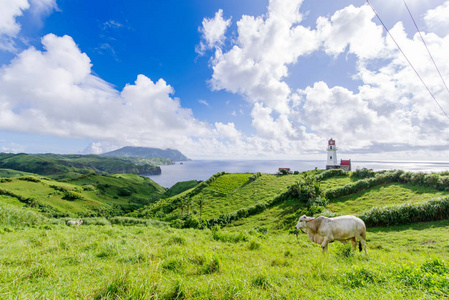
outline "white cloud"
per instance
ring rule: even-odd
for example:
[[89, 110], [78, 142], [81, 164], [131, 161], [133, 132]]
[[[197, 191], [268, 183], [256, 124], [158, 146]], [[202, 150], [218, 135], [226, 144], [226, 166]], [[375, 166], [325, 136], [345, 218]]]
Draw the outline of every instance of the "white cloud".
[[153, 81], [143, 75], [138, 75], [135, 83], [126, 85], [120, 93], [109, 84], [93, 74], [89, 57], [78, 49], [72, 38], [68, 36], [60, 37], [50, 34], [42, 39], [45, 51], [40, 51], [30, 48], [22, 52], [8, 65], [3, 67], [0, 72], [0, 128], [10, 130], [43, 134], [74, 138], [90, 138], [96, 140], [109, 142], [118, 145], [141, 145], [165, 147], [166, 146], [181, 145], [192, 138], [210, 135], [211, 132], [207, 125], [195, 119], [190, 109], [182, 108], [179, 99], [170, 97], [175, 91], [163, 80]]
[[15, 49], [13, 40], [17, 35], [21, 29], [21, 25], [16, 22], [16, 17], [23, 15], [23, 11], [29, 8], [30, 6], [27, 0], [18, 0], [16, 1], [1, 1], [0, 4], [0, 50], [12, 51]]
[[212, 63], [213, 73], [211, 83], [213, 90], [225, 90], [243, 95], [251, 103], [259, 102], [281, 113], [287, 113], [290, 92], [290, 88], [283, 80], [288, 74], [288, 65], [296, 63], [299, 56], [309, 54], [320, 46], [313, 31], [297, 24], [301, 19], [299, 8], [302, 0], [273, 0], [269, 3], [267, 15], [258, 17], [244, 16], [237, 22], [238, 30], [238, 36], [235, 43], [229, 51], [219, 48], [215, 53]]
[[317, 18], [317, 29], [319, 37], [323, 44], [324, 49], [327, 54], [335, 56], [343, 52], [348, 48], [348, 53], [352, 53], [361, 58], [371, 58], [378, 57], [385, 50], [384, 40], [382, 36], [382, 27], [375, 24], [371, 20], [374, 16], [372, 9], [366, 5], [358, 8], [351, 5], [334, 13], [330, 19], [323, 17]]
[[225, 38], [225, 33], [227, 29], [231, 24], [231, 19], [224, 20], [223, 15], [223, 11], [220, 9], [215, 15], [214, 19], [205, 18], [202, 22], [202, 27], [199, 28], [199, 30], [202, 34], [202, 40], [199, 45], [196, 49], [196, 52], [203, 56], [206, 50], [211, 49], [222, 46], [226, 37]]
[[219, 137], [226, 138], [227, 138], [233, 141], [238, 141], [242, 137], [242, 133], [238, 131], [235, 127], [235, 124], [233, 123], [224, 124], [220, 122], [216, 122], [215, 125], [217, 132]]
[[122, 28], [125, 26], [119, 22], [118, 22], [114, 20], [110, 20], [108, 21], [103, 23], [103, 29], [107, 29], [110, 28], [115, 29]]
[[442, 37], [449, 35], [449, 1], [446, 1], [445, 3], [435, 8], [428, 11], [427, 12], [424, 17], [424, 21], [425, 21], [428, 29], [438, 34]]
[[205, 100], [198, 100], [199, 103], [209, 107], [209, 103]]
[[8, 145], [4, 146], [1, 147], [1, 152], [8, 153], [21, 153], [25, 152], [25, 147], [22, 145], [21, 145], [14, 143], [9, 143]]
[[24, 12], [29, 9], [35, 17], [39, 18], [43, 15], [50, 13], [52, 10], [57, 9], [56, 0], [13, 0], [4, 0], [0, 2], [0, 50], [8, 51], [12, 52], [16, 51], [15, 38], [17, 38], [22, 26], [16, 21], [16, 18], [22, 16]]
[[[257, 136], [239, 138], [245, 142], [246, 151], [281, 151], [285, 148], [306, 153], [323, 144], [328, 138], [333, 137], [345, 144], [348, 151], [369, 151], [400, 152], [404, 155], [446, 145], [449, 138], [447, 120], [400, 53], [393, 42], [373, 20], [374, 14], [368, 5], [357, 7], [350, 5], [337, 11], [329, 17], [318, 17], [316, 31], [298, 24], [302, 18], [299, 9], [302, 1], [281, 1], [271, 0], [266, 15], [256, 17], [244, 16], [237, 22], [238, 34], [231, 48], [218, 47], [212, 59], [213, 72], [211, 82], [213, 90], [225, 90], [243, 95], [254, 106], [251, 113], [253, 126], [257, 131]], [[354, 54], [356, 61], [353, 78], [362, 82], [358, 92], [353, 92], [344, 87], [329, 87], [325, 82], [317, 82], [312, 86], [293, 92], [287, 82], [289, 66], [297, 63], [298, 58], [316, 51], [322, 51], [334, 58], [340, 54]], [[449, 113], [449, 98], [418, 35], [409, 38], [402, 24], [398, 22], [390, 31], [442, 105]], [[422, 32], [424, 37], [444, 77], [449, 78], [449, 63], [446, 58], [449, 48], [449, 36], [447, 32], [440, 37], [432, 33]], [[425, 15], [429, 27], [447, 28], [444, 23], [449, 17], [448, 2]]]

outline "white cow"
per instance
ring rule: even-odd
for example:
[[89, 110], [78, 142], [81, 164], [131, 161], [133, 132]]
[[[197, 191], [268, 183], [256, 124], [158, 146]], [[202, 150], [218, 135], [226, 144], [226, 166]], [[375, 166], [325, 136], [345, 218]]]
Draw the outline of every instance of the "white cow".
[[355, 250], [357, 245], [356, 239], [359, 239], [359, 250], [362, 251], [362, 246], [367, 255], [366, 244], [366, 227], [363, 221], [359, 218], [350, 215], [331, 218], [321, 216], [317, 218], [309, 217], [304, 215], [299, 218], [296, 228], [297, 229], [307, 233], [311, 241], [320, 244], [324, 252], [327, 252], [328, 244], [336, 240], [346, 244], [348, 240], [351, 240], [353, 249]]
[[82, 224], [84, 222], [81, 220], [75, 221], [69, 220], [68, 222], [67, 220], [67, 225], [74, 225], [78, 226]]

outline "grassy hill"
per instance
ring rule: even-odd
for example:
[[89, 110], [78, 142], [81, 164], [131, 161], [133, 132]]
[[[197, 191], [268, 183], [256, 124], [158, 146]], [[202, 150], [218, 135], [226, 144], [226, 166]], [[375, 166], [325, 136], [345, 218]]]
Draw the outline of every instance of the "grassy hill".
[[121, 215], [157, 201], [167, 190], [148, 178], [132, 174], [108, 175], [99, 175], [95, 173], [89, 173], [63, 182], [54, 180], [36, 175], [11, 178], [0, 178], [0, 201], [16, 207], [25, 207], [32, 208], [43, 213], [47, 216], [75, 216], [79, 217], [94, 216], [108, 216]]
[[[135, 205], [134, 201], [164, 194], [167, 190], [153, 183], [149, 179], [132, 174], [112, 175], [88, 174], [62, 182], [35, 175], [7, 172], [10, 178], [0, 178], [0, 296], [6, 298], [172, 299], [298, 299], [353, 299], [434, 299], [447, 297], [449, 293], [449, 243], [449, 181], [447, 173], [431, 174], [401, 172], [363, 172], [311, 171], [296, 175], [244, 174], [218, 173], [202, 183], [180, 183], [177, 189], [180, 194], [153, 202], [125, 216], [117, 216], [117, 212], [125, 213], [127, 205]], [[320, 246], [311, 242], [305, 234], [290, 234], [299, 216], [303, 213], [328, 215], [354, 213], [365, 217], [367, 224], [377, 218], [376, 227], [368, 224], [367, 241], [369, 256], [351, 250], [350, 246], [332, 242], [327, 255], [322, 255]], [[104, 209], [99, 217], [83, 217], [84, 225], [71, 228], [63, 224], [69, 218], [53, 218], [45, 209], [70, 212], [73, 218], [81, 216], [95, 207]], [[169, 227], [165, 220], [175, 227], [194, 226], [201, 212], [203, 219], [221, 221], [210, 229], [180, 229]], [[315, 189], [319, 181], [320, 197], [307, 198]], [[321, 196], [328, 198], [326, 203], [318, 201]]]
[[[163, 200], [132, 213], [136, 217], [149, 217], [172, 222], [176, 226], [186, 227], [207, 226], [198, 223], [199, 219], [206, 221], [208, 226], [215, 224], [222, 226], [235, 227], [249, 229], [256, 225], [278, 230], [284, 230], [291, 227], [300, 214], [306, 214], [311, 215], [319, 213], [332, 216], [346, 214], [364, 215], [374, 207], [380, 208], [393, 205], [417, 205], [423, 201], [447, 197], [449, 188], [449, 181], [446, 174], [407, 173], [402, 171], [380, 172], [366, 174], [362, 172], [326, 171], [310, 171], [295, 175], [247, 174], [227, 174], [219, 173], [207, 181], [202, 183], [190, 191], [168, 199]], [[315, 198], [308, 196], [315, 187], [305, 185], [305, 178], [319, 178], [314, 184], [319, 185], [320, 193]]]
[[50, 176], [54, 178], [60, 178], [74, 176], [91, 172], [116, 174], [121, 173], [150, 174], [160, 174], [160, 167], [148, 164], [137, 164], [133, 162], [119, 158], [98, 156], [99, 155], [68, 155], [46, 154], [18, 154], [0, 153], [0, 169], [12, 169], [18, 171], [33, 173], [41, 175]]

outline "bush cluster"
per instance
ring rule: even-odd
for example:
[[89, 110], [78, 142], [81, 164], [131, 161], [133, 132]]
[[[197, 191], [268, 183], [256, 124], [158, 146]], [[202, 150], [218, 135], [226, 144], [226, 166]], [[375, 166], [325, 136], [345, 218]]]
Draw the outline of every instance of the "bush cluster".
[[375, 176], [375, 172], [371, 169], [363, 168], [362, 169], [358, 169], [354, 171], [353, 172], [351, 176], [353, 177], [364, 178], [370, 178]]
[[449, 218], [449, 197], [430, 200], [415, 205], [409, 204], [405, 204], [381, 208], [373, 207], [362, 215], [360, 217], [366, 224], [368, 226], [388, 226], [421, 222], [435, 221]]
[[248, 182], [252, 182], [254, 181], [262, 175], [260, 172], [256, 172], [258, 173], [254, 173], [253, 175], [249, 176], [248, 181]]
[[342, 169], [330, 169], [325, 171], [320, 174], [315, 176], [316, 178], [316, 180], [321, 181], [332, 177], [339, 176], [347, 176], [348, 174], [348, 172]]
[[22, 176], [24, 177], [20, 177], [17, 179], [24, 181], [34, 182], [38, 183], [36, 182], [41, 182], [41, 180], [40, 179], [33, 176]]
[[329, 200], [332, 200], [342, 196], [353, 194], [373, 187], [378, 185], [391, 183], [398, 182], [400, 177], [403, 173], [403, 171], [389, 171], [391, 172], [379, 173], [374, 177], [359, 180], [353, 183], [349, 183], [343, 186], [341, 186], [331, 189], [326, 190], [324, 193], [324, 197]]

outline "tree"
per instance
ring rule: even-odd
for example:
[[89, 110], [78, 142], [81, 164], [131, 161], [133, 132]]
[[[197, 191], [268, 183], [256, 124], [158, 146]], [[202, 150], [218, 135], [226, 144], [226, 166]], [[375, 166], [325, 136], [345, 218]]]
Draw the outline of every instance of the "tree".
[[199, 200], [198, 198], [198, 202], [197, 200], [200, 210], [200, 219], [202, 216], [202, 211], [203, 207], [206, 202], [206, 200], [202, 198], [200, 198]]

